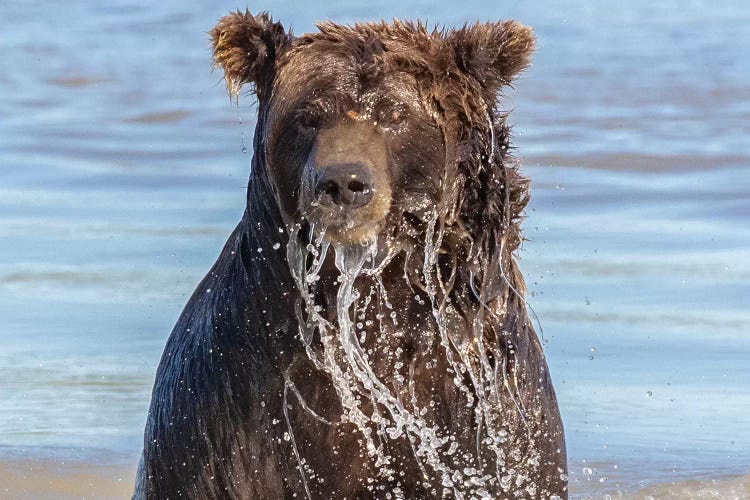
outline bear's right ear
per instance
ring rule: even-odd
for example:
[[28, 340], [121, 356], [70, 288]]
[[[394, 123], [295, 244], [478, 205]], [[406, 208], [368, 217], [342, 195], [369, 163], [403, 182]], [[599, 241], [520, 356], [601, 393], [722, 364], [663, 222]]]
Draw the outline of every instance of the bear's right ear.
[[280, 50], [291, 40], [280, 23], [274, 22], [269, 14], [264, 12], [253, 17], [247, 9], [244, 13], [237, 11], [221, 18], [217, 24], [210, 32], [215, 67], [220, 66], [223, 70], [230, 98], [236, 98], [242, 85], [246, 83], [254, 83], [256, 93], [261, 97], [273, 79], [276, 57]]
[[450, 31], [445, 39], [453, 51], [457, 67], [476, 78], [481, 85], [491, 93], [496, 92], [501, 86], [510, 84], [516, 75], [528, 65], [535, 43], [535, 38], [531, 29], [515, 21], [501, 21], [488, 23], [477, 23], [473, 25], [466, 25], [460, 29]]

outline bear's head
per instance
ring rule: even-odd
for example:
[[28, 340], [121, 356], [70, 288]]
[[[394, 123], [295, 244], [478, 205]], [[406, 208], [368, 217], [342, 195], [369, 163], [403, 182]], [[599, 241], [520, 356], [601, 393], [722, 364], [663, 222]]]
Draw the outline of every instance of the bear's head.
[[[286, 222], [302, 218], [325, 231], [325, 239], [340, 244], [361, 243], [385, 232], [391, 237], [416, 233], [433, 219], [471, 235], [501, 220], [515, 220], [525, 202], [525, 181], [507, 166], [508, 131], [503, 114], [497, 111], [497, 94], [527, 65], [535, 42], [530, 29], [514, 21], [468, 25], [454, 30], [428, 30], [420, 23], [394, 21], [343, 26], [329, 22], [318, 24], [318, 32], [295, 37], [264, 13], [259, 15], [237, 12], [222, 18], [211, 33], [215, 63], [223, 69], [230, 96], [236, 96], [244, 83], [253, 84], [259, 102], [255, 146]], [[509, 218], [497, 213], [511, 210]]]

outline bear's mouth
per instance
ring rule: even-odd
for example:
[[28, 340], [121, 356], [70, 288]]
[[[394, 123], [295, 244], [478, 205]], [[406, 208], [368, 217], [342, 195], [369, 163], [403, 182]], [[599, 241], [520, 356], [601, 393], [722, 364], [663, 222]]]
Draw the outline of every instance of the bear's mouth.
[[390, 204], [388, 199], [378, 202], [374, 201], [362, 207], [354, 209], [350, 208], [332, 207], [323, 206], [314, 201], [308, 203], [306, 208], [302, 210], [303, 218], [314, 228], [314, 232], [327, 242], [348, 245], [364, 244], [372, 240], [384, 229], [389, 212]]

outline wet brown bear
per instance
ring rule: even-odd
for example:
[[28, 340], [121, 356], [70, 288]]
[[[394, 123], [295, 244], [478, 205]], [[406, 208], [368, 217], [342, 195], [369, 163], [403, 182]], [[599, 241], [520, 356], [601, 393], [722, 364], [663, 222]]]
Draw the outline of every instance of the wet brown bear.
[[420, 23], [319, 24], [319, 32], [294, 37], [268, 16], [237, 12], [222, 19], [211, 32], [215, 61], [223, 70], [231, 96], [237, 96], [242, 84], [253, 83], [258, 100], [258, 117], [246, 212], [215, 264], [188, 303], [170, 337], [156, 376], [135, 497], [140, 498], [536, 498], [567, 497], [564, 438], [555, 396], [541, 348], [526, 311], [523, 280], [513, 256], [520, 242], [520, 217], [528, 196], [528, 185], [508, 152], [509, 129], [497, 106], [497, 95], [527, 63], [534, 43], [529, 29], [513, 21], [471, 25], [458, 30], [428, 31]]

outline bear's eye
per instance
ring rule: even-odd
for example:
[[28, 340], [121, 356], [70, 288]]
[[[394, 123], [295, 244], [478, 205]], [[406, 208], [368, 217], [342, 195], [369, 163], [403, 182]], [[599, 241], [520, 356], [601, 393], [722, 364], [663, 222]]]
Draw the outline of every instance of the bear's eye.
[[321, 125], [322, 120], [319, 113], [312, 110], [302, 110], [295, 114], [295, 124], [301, 129], [307, 131], [313, 131], [319, 129]]

